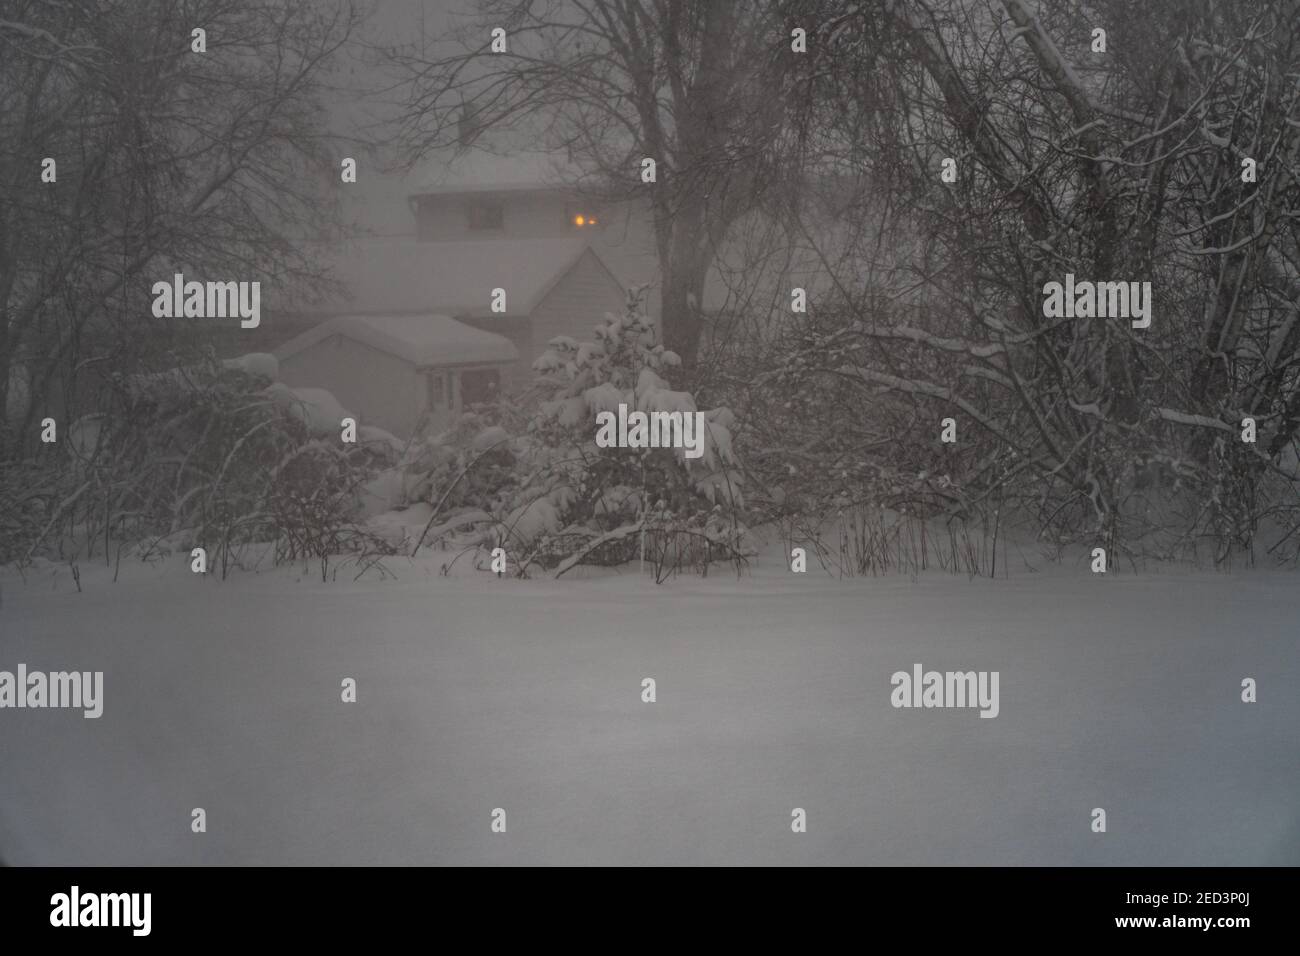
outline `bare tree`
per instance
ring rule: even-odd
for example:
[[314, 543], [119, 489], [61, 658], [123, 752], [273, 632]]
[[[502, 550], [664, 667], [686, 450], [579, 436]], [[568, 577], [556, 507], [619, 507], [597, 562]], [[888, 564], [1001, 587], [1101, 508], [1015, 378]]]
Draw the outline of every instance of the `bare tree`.
[[60, 390], [66, 400], [89, 365], [121, 367], [184, 341], [193, 330], [152, 319], [149, 307], [151, 282], [187, 268], [223, 278], [282, 281], [312, 273], [296, 240], [328, 230], [333, 212], [321, 173], [338, 164], [325, 147], [328, 135], [319, 99], [329, 68], [360, 20], [348, 0], [323, 4], [292, 0], [77, 0], [56, 4], [26, 0], [0, 2], [0, 423], [4, 423], [11, 376], [20, 374], [30, 396], [10, 448], [30, 439], [36, 412]]
[[[693, 364], [699, 347], [705, 279], [730, 227], [786, 177], [781, 143], [787, 134], [787, 85], [791, 72], [789, 20], [781, 4], [715, 0], [569, 0], [547, 4], [526, 0], [478, 0], [473, 21], [455, 34], [457, 50], [428, 59], [419, 51], [393, 54], [406, 71], [410, 94], [402, 118], [401, 140], [410, 163], [456, 143], [463, 117], [475, 128], [529, 130], [549, 147], [567, 150], [590, 178], [586, 183], [619, 198], [643, 197], [651, 205], [662, 284], [662, 334], [665, 345]], [[642, 183], [642, 159], [655, 160], [657, 183]], [[506, 52], [491, 52], [493, 28], [506, 30]]]
[[[1289, 0], [1253, 4], [1076, 2], [1052, 5], [1041, 19], [1019, 0], [901, 0], [841, 6], [807, 60], [812, 162], [853, 172], [880, 217], [861, 235], [855, 254], [867, 264], [838, 321], [811, 323], [794, 348], [803, 367], [856, 384], [882, 417], [914, 409], [919, 443], [932, 441], [941, 416], [957, 416], [978, 453], [961, 464], [960, 480], [974, 499], [1016, 486], [1046, 525], [1131, 540], [1159, 526], [1178, 529], [1247, 548], [1258, 522], [1270, 516], [1255, 491], [1271, 479], [1300, 422], [1300, 331], [1297, 320], [1300, 105], [1297, 5]], [[1043, 311], [1043, 285], [1068, 273], [1093, 281], [1152, 281], [1155, 299], [1152, 326], [1141, 331], [1116, 318], [1048, 318]], [[1144, 489], [1159, 482], [1180, 513], [1153, 513]], [[1259, 426], [1255, 445], [1239, 438], [1247, 416]], [[941, 180], [944, 159], [954, 162], [955, 183]], [[1097, 27], [1108, 33], [1105, 49], [1095, 49]]]

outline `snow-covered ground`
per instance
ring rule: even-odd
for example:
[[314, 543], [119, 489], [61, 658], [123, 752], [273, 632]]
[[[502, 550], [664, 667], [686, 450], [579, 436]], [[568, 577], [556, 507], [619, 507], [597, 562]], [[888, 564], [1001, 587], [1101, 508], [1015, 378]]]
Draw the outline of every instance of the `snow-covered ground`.
[[[440, 579], [436, 563], [391, 562], [401, 580], [327, 584], [292, 570], [201, 580], [179, 559], [164, 568], [124, 567], [118, 584], [105, 569], [83, 568], [80, 594], [66, 570], [2, 579], [0, 669], [103, 670], [105, 711], [98, 721], [71, 711], [0, 709], [0, 857], [12, 864], [701, 864], [1300, 864], [1300, 578], [1288, 573], [1091, 575], [1084, 563], [992, 582], [945, 576], [839, 581], [816, 572], [795, 576], [771, 560], [740, 581], [725, 572], [657, 587], [633, 573], [587, 580], [521, 581], [480, 574]], [[927, 669], [1000, 672], [1000, 716], [982, 720], [975, 709], [893, 709], [890, 676], [919, 662]], [[1258, 703], [1241, 702], [1242, 678], [1258, 680]], [[807, 833], [790, 831], [793, 807], [807, 809]], [[193, 807], [206, 809], [207, 833], [191, 833]], [[1107, 833], [1091, 832], [1093, 807], [1107, 810]], [[358, 702], [341, 701], [343, 678], [357, 679]], [[507, 810], [507, 833], [491, 832], [492, 810]], [[656, 680], [657, 702], [641, 702], [644, 677]]]

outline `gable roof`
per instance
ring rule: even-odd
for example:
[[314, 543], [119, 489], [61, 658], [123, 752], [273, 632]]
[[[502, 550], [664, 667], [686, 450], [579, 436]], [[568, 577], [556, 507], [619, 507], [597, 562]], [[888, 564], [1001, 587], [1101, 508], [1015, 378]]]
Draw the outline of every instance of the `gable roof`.
[[621, 293], [622, 286], [583, 238], [499, 239], [424, 242], [408, 237], [380, 237], [351, 241], [333, 258], [335, 274], [352, 291], [353, 299], [326, 303], [325, 308], [354, 314], [437, 313], [456, 316], [491, 316], [492, 289], [501, 288], [506, 292], [506, 315], [521, 316], [530, 314], [546, 295], [586, 254], [593, 255]]
[[482, 148], [471, 148], [451, 157], [447, 162], [425, 177], [415, 192], [414, 196], [565, 188], [581, 180], [581, 171], [560, 152], [533, 150], [516, 150], [507, 155], [497, 154]]
[[413, 363], [419, 368], [469, 364], [494, 364], [515, 362], [519, 356], [515, 346], [503, 336], [471, 327], [447, 316], [426, 314], [394, 316], [351, 315], [339, 316], [324, 322], [293, 338], [275, 351], [276, 358], [283, 360], [335, 335], [341, 335]]

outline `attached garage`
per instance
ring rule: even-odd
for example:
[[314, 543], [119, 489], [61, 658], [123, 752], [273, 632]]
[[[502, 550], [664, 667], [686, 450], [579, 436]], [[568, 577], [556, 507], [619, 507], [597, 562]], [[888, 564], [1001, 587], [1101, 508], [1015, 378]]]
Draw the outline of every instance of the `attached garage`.
[[500, 389], [502, 373], [520, 359], [516, 346], [501, 335], [474, 328], [445, 315], [364, 316], [338, 316], [314, 327], [281, 346], [275, 353], [280, 363], [280, 379], [288, 386], [322, 388], [332, 393], [342, 405], [359, 416], [359, 424], [378, 426], [404, 439], [424, 427], [440, 428], [468, 404], [493, 400]]
[[[332, 255], [333, 273], [348, 290], [349, 295], [321, 303], [326, 313], [353, 316], [398, 316], [438, 314], [511, 341], [519, 357], [503, 370], [502, 388], [509, 393], [521, 393], [535, 382], [531, 365], [554, 336], [567, 335], [584, 342], [607, 312], [618, 314], [624, 308], [626, 292], [585, 238], [505, 239], [423, 242], [400, 236], [357, 238]], [[503, 311], [493, 311], [495, 291], [503, 292]]]

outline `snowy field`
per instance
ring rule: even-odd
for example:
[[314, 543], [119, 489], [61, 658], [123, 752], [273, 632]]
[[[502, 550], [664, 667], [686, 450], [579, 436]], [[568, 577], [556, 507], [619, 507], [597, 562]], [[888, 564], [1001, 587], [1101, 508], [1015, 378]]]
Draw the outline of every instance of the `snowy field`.
[[[0, 710], [0, 857], [10, 864], [1300, 864], [1300, 579], [1294, 573], [1091, 575], [1083, 564], [993, 582], [944, 576], [840, 581], [815, 572], [793, 576], [772, 560], [740, 580], [725, 572], [656, 587], [634, 574], [559, 582], [437, 577], [436, 564], [393, 563], [400, 580], [324, 585], [294, 569], [201, 580], [180, 560], [163, 568], [125, 567], [117, 584], [103, 568], [83, 568], [80, 594], [66, 570], [3, 578], [0, 668], [103, 670], [105, 711], [98, 721], [69, 710]], [[982, 720], [974, 709], [894, 709], [890, 675], [919, 663], [928, 669], [1000, 671], [1000, 716]], [[1258, 680], [1258, 704], [1241, 702], [1241, 678]], [[1091, 808], [1105, 808], [1108, 833], [1091, 833]], [[791, 833], [793, 807], [807, 809], [808, 832]], [[207, 810], [207, 833], [190, 832], [193, 807]], [[340, 701], [344, 677], [357, 679], [357, 703]], [[642, 678], [656, 679], [657, 702], [641, 702]], [[491, 833], [491, 812], [507, 810], [507, 833]]]

